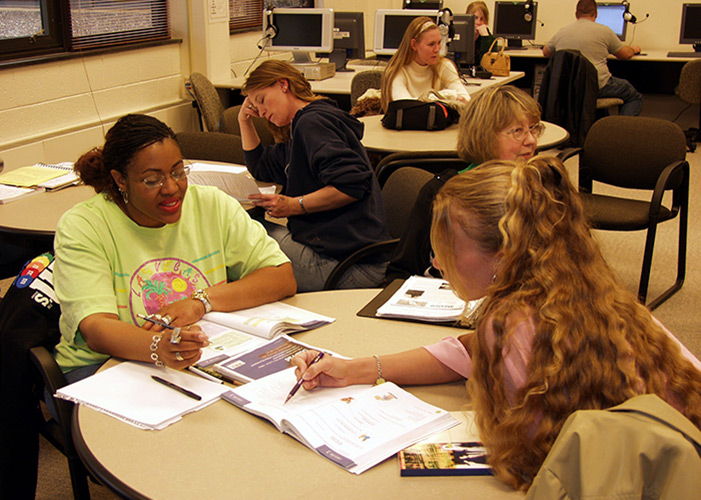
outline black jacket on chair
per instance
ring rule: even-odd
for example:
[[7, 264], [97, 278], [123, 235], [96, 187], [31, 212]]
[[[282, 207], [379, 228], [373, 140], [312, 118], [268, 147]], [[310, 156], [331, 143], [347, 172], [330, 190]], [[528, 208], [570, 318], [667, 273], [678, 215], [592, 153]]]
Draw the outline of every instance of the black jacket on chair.
[[542, 119], [559, 125], [565, 128], [570, 134], [568, 146], [582, 146], [589, 129], [595, 120], [598, 91], [598, 78], [596, 69], [592, 63], [577, 51], [571, 50], [559, 50], [552, 55], [543, 75], [538, 101], [542, 108]]

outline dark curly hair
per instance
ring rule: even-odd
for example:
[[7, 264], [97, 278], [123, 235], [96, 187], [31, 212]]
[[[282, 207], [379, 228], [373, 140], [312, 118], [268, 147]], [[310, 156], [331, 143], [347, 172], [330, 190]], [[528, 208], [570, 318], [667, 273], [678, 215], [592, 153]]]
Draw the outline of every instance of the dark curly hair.
[[74, 169], [84, 183], [94, 188], [97, 193], [102, 193], [109, 199], [116, 202], [121, 196], [117, 185], [111, 175], [111, 170], [115, 170], [126, 176], [128, 166], [139, 151], [146, 147], [169, 138], [176, 140], [175, 134], [172, 129], [159, 120], [150, 116], [139, 114], [130, 114], [121, 117], [107, 133], [105, 139], [105, 145], [101, 148], [95, 148], [82, 155], [75, 164]]

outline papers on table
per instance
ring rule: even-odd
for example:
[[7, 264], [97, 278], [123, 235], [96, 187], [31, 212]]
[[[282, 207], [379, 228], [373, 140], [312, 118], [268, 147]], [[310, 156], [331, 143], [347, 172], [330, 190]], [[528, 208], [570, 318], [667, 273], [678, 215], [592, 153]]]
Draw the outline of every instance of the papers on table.
[[441, 279], [412, 276], [406, 280], [394, 294], [384, 304], [377, 308], [376, 317], [413, 319], [431, 322], [446, 322], [459, 320], [465, 309], [466, 303], [457, 297], [447, 281]]
[[[248, 195], [253, 194], [260, 193], [261, 191], [253, 178], [249, 173], [246, 167], [241, 165], [227, 165], [207, 163], [196, 163], [190, 164], [191, 170], [189, 176], [189, 181], [195, 184], [216, 186], [239, 201], [248, 201]], [[272, 188], [274, 193], [274, 185]]]
[[27, 196], [45, 191], [50, 191], [77, 184], [79, 179], [73, 170], [73, 162], [64, 162], [53, 165], [40, 163], [32, 166], [23, 167], [0, 174], [0, 204], [20, 199]]
[[[132, 362], [123, 362], [58, 390], [55, 396], [77, 403], [85, 405], [142, 429], [153, 430], [160, 430], [181, 419], [183, 415], [201, 409], [218, 400], [221, 394], [229, 389], [224, 386], [184, 372], [167, 368], [158, 368], [151, 364]], [[197, 400], [152, 379], [153, 374], [201, 397], [201, 400]]]

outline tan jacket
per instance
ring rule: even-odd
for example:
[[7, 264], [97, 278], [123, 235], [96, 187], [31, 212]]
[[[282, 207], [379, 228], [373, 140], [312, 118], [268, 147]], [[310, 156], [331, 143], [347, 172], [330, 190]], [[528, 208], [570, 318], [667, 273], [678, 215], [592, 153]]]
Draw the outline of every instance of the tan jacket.
[[568, 418], [526, 496], [526, 500], [606, 500], [659, 499], [682, 500], [701, 499], [701, 431], [680, 413], [655, 395], [636, 396], [618, 406], [604, 410], [583, 410], [575, 412]]

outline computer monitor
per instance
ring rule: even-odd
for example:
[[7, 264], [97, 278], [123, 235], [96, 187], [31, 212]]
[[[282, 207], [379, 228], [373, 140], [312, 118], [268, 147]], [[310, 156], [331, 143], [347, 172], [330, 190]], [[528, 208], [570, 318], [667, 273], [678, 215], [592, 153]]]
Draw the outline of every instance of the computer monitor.
[[604, 25], [610, 28], [618, 37], [621, 41], [625, 41], [627, 23], [624, 18], [623, 15], [626, 9], [625, 5], [618, 3], [597, 3], [597, 17], [596, 22]]
[[411, 9], [434, 10], [443, 10], [443, 0], [403, 0], [403, 9]]
[[452, 38], [448, 45], [450, 55], [458, 68], [470, 66], [475, 64], [475, 16], [472, 14], [455, 14], [453, 17], [453, 23], [454, 33]]
[[439, 14], [437, 10], [403, 9], [378, 9], [375, 15], [374, 38], [373, 50], [377, 56], [391, 56], [395, 53], [399, 46], [406, 30], [413, 19], [422, 16], [426, 16], [436, 21]]
[[523, 49], [522, 40], [531, 40], [535, 39], [536, 26], [537, 22], [537, 2], [524, 2], [496, 1], [494, 12], [494, 35], [504, 37], [507, 41], [507, 49]]
[[334, 14], [334, 30], [333, 34], [334, 42], [334, 48], [329, 57], [330, 62], [336, 63], [336, 71], [354, 71], [351, 69], [346, 69], [347, 59], [361, 59], [365, 58], [365, 42], [364, 19], [363, 12], [340, 12], [336, 11]]
[[682, 5], [682, 16], [680, 34], [680, 44], [692, 44], [695, 52], [701, 52], [701, 3], [686, 3]]
[[311, 62], [310, 52], [331, 52], [333, 48], [333, 37], [334, 15], [332, 9], [310, 8], [274, 8], [264, 14], [263, 35], [269, 39], [268, 50], [281, 51], [292, 51], [296, 63], [307, 63]]

